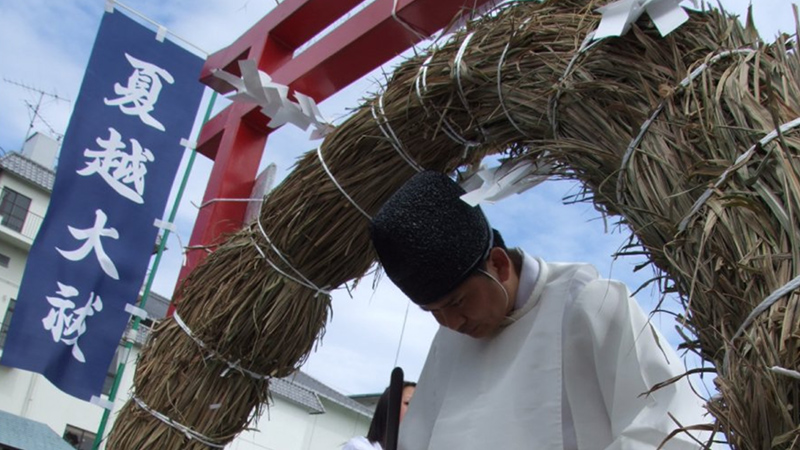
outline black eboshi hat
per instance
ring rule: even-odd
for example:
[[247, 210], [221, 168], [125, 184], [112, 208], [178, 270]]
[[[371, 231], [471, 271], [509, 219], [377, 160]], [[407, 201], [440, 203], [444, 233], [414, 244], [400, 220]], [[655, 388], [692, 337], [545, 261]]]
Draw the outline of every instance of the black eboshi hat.
[[424, 305], [434, 302], [450, 292], [482, 265], [493, 245], [493, 231], [479, 206], [469, 206], [460, 197], [465, 193], [464, 189], [444, 174], [432, 171], [425, 171], [415, 175], [398, 190], [381, 208], [372, 220], [370, 231], [374, 248], [387, 275], [415, 304]]

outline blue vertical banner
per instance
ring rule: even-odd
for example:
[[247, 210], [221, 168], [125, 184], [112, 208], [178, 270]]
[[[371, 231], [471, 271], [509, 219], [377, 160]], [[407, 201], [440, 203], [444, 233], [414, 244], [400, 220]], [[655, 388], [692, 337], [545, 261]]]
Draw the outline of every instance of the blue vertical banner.
[[155, 33], [118, 11], [104, 15], [62, 147], [48, 211], [29, 255], [0, 364], [41, 373], [62, 391], [88, 401], [100, 395], [106, 374], [129, 319], [125, 306], [136, 302], [159, 231], [153, 223], [162, 216], [185, 146], [181, 142], [189, 135], [202, 96], [203, 86], [197, 81], [204, 61], [168, 40], [158, 40]]

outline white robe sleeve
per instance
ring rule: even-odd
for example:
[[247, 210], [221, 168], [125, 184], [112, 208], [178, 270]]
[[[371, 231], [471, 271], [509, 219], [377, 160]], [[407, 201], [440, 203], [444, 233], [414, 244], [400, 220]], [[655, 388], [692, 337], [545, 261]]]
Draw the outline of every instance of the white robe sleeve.
[[[685, 372], [684, 366], [667, 341], [648, 321], [646, 316], [623, 284], [608, 280], [596, 280], [589, 283], [566, 309], [564, 323], [564, 375], [567, 396], [575, 427], [579, 449], [600, 448], [599, 442], [608, 450], [656, 448], [677, 427], [670, 414], [684, 425], [704, 423], [702, 403], [685, 379], [644, 396], [653, 385]], [[699, 445], [686, 435], [679, 435], [667, 442], [663, 448], [669, 450], [698, 449]]]
[[362, 436], [358, 436], [353, 438], [346, 443], [344, 445], [340, 450], [380, 450], [381, 448], [380, 444], [376, 443], [374, 444], [370, 442], [366, 438]]

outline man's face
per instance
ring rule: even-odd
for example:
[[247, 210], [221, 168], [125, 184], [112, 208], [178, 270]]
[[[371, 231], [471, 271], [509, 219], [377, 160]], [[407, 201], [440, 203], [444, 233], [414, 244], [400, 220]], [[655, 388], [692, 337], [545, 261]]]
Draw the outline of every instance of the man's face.
[[[423, 310], [431, 312], [439, 324], [458, 332], [476, 338], [483, 338], [489, 336], [497, 331], [510, 309], [509, 300], [502, 287], [488, 276], [482, 273], [476, 273], [468, 278], [451, 292], [435, 302], [421, 307]], [[491, 273], [492, 269], [487, 267], [487, 271]]]

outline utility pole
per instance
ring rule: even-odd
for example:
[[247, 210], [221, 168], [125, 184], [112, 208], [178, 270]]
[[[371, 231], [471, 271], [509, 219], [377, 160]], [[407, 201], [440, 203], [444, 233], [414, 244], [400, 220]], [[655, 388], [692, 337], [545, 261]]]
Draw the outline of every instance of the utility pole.
[[23, 144], [29, 139], [32, 133], [35, 122], [37, 118], [45, 124], [49, 128], [50, 132], [58, 136], [58, 141], [64, 134], [57, 132], [39, 113], [45, 96], [53, 99], [57, 101], [61, 101], [70, 102], [70, 100], [56, 94], [45, 91], [20, 82], [15, 81], [4, 78], [4, 81], [8, 83], [38, 94], [38, 99], [35, 105], [32, 104], [27, 101], [25, 103], [32, 112], [32, 114]]

